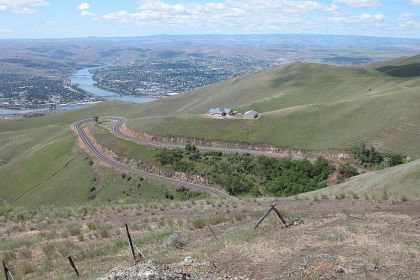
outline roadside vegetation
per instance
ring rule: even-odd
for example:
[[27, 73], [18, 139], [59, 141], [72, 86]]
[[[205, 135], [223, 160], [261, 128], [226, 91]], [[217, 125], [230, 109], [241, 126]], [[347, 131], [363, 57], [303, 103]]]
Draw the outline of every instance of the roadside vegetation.
[[114, 152], [117, 156], [126, 160], [134, 159], [141, 162], [153, 164], [159, 167], [181, 172], [192, 175], [198, 175], [205, 179], [211, 184], [221, 186], [232, 195], [271, 196], [290, 196], [327, 187], [326, 180], [334, 171], [334, 166], [327, 159], [319, 158], [313, 163], [308, 160], [294, 160], [287, 158], [271, 158], [264, 156], [256, 156], [248, 154], [230, 154], [214, 151], [200, 152], [196, 146], [188, 144], [184, 149], [172, 149], [152, 148], [119, 138], [108, 131], [98, 126], [91, 126], [91, 131], [97, 142], [104, 147]]
[[406, 163], [406, 157], [400, 154], [394, 153], [382, 153], [376, 150], [374, 146], [367, 147], [367, 145], [364, 141], [359, 144], [355, 145], [351, 148], [351, 152], [353, 156], [357, 161], [357, 162], [365, 167], [370, 168], [382, 169], [387, 167], [391, 167]]
[[165, 149], [157, 151], [156, 157], [160, 164], [171, 167], [175, 170], [190, 173], [195, 173], [207, 179], [210, 183], [221, 185], [232, 195], [237, 195], [250, 194], [254, 196], [266, 195], [275, 196], [289, 196], [326, 187], [325, 181], [334, 170], [333, 165], [328, 161], [322, 158], [318, 158], [313, 164], [308, 160], [294, 160], [287, 158], [271, 158], [263, 156], [255, 156], [247, 154], [224, 154], [220, 152], [201, 152], [193, 145], [188, 144], [184, 150], [178, 149], [169, 150]]

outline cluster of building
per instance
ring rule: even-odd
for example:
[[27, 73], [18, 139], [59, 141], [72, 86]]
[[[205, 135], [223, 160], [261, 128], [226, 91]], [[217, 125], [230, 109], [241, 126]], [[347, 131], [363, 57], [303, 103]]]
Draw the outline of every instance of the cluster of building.
[[206, 55], [194, 57], [186, 57], [182, 55], [169, 56], [171, 57], [162, 56], [152, 57], [148, 59], [141, 59], [132, 64], [126, 65], [116, 65], [94, 70], [94, 80], [102, 87], [115, 90], [129, 95], [140, 96], [162, 97], [188, 91], [220, 82], [236, 77], [256, 72], [273, 66], [279, 64], [267, 59], [260, 59], [252, 57], [232, 56], [222, 56]]
[[224, 117], [229, 116], [234, 117], [240, 119], [256, 119], [258, 118], [260, 114], [254, 110], [251, 110], [244, 113], [240, 113], [229, 108], [216, 107], [218, 108], [213, 108], [209, 110], [209, 114], [213, 116]]

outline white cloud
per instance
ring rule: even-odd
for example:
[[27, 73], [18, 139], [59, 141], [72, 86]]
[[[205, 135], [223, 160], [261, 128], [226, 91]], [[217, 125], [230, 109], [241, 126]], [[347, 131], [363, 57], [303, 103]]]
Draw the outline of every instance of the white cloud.
[[[136, 24], [140, 28], [152, 33], [160, 32], [177, 33], [257, 33], [276, 32], [282, 33], [329, 32], [336, 32], [351, 33], [355, 30], [379, 30], [386, 27], [384, 14], [369, 14], [355, 15], [345, 10], [341, 10], [336, 1], [330, 1], [328, 5], [317, 1], [277, 0], [225, 0], [221, 2], [200, 2], [174, 3], [167, 0], [142, 0], [135, 11], [122, 10], [109, 13], [103, 16], [104, 19]], [[367, 5], [366, 1], [354, 1], [348, 1], [354, 5]], [[377, 5], [380, 1], [369, 1], [370, 5]]]
[[[366, 7], [377, 7], [381, 5], [380, 1], [378, 0], [335, 0], [334, 3], [343, 3], [349, 5], [353, 7], [359, 8]], [[414, 0], [417, 1], [419, 0]]]
[[95, 13], [88, 11], [83, 10], [83, 12], [82, 10], [80, 14], [81, 16], [90, 17], [97, 17]]
[[85, 2], [83, 2], [77, 6], [77, 8], [80, 12], [80, 15], [84, 17], [89, 17], [94, 20], [98, 20], [99, 19], [96, 14], [88, 10], [92, 7], [91, 6], [89, 3]]
[[420, 5], [420, 0], [411, 0], [410, 3], [410, 4], [415, 5]]
[[279, 0], [275, 1], [267, 0], [225, 0], [222, 2], [208, 2], [204, 3], [192, 2], [172, 4], [168, 2], [160, 0], [143, 0], [139, 2], [137, 11], [131, 12], [123, 10], [112, 12], [103, 16], [104, 19], [121, 21], [122, 22], [131, 22], [143, 27], [155, 27], [159, 29], [169, 29], [175, 26], [179, 26], [183, 28], [188, 28], [190, 32], [203, 32], [204, 29], [208, 32], [229, 32], [230, 30], [248, 32], [263, 32], [267, 29], [272, 30], [279, 29], [284, 29], [291, 25], [301, 28], [301, 22], [305, 21], [304, 14], [311, 11], [317, 11], [325, 13], [332, 13], [337, 11], [336, 4], [326, 5], [316, 1], [311, 1]]
[[9, 29], [4, 29], [0, 28], [0, 33], [12, 33], [13, 31]]
[[386, 17], [382, 14], [372, 14], [364, 13], [360, 15], [360, 18], [363, 20], [368, 20], [383, 21], [385, 18]]
[[77, 9], [82, 11], [85, 10], [89, 10], [91, 7], [89, 3], [84, 2], [84, 3], [79, 4], [77, 7]]
[[33, 14], [37, 12], [36, 8], [39, 7], [48, 5], [48, 2], [44, 0], [0, 0], [0, 11], [9, 10], [10, 10], [15, 13], [26, 14]]
[[405, 29], [416, 29], [420, 28], [420, 18], [415, 15], [417, 14], [411, 13], [406, 13], [399, 15], [398, 19], [399, 23], [399, 27]]

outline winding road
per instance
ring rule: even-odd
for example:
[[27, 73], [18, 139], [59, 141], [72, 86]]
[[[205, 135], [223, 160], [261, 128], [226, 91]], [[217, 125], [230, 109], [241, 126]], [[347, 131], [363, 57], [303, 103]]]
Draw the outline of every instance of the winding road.
[[[135, 142], [139, 144], [152, 146], [164, 148], [179, 148], [184, 149], [185, 145], [174, 144], [170, 143], [162, 143], [148, 140], [133, 136], [126, 133], [122, 128], [126, 119], [121, 117], [102, 117], [101, 120], [113, 121], [112, 133], [119, 137]], [[297, 155], [293, 155], [286, 153], [281, 153], [262, 151], [248, 149], [230, 148], [215, 147], [201, 146], [197, 146], [198, 149], [202, 151], [219, 151], [223, 153], [235, 153], [242, 154], [261, 155], [269, 157], [280, 158], [288, 158], [290, 157], [295, 160], [303, 160], [304, 157]], [[313, 158], [306, 158], [310, 161], [313, 162], [317, 159]]]
[[[113, 167], [122, 171], [138, 175], [159, 183], [180, 186], [184, 186], [194, 190], [205, 192], [213, 195], [225, 197], [230, 197], [230, 195], [223, 191], [203, 185], [188, 182], [166, 177], [135, 168], [126, 164], [120, 162], [102, 153], [88, 137], [83, 129], [83, 125], [89, 122], [93, 121], [93, 119], [84, 119], [73, 124], [74, 130], [79, 136], [83, 144], [90, 152], [92, 154], [102, 161]], [[126, 119], [122, 117], [112, 116], [100, 117], [100, 119], [106, 121], [111, 121], [112, 125], [111, 130], [113, 134], [121, 138], [138, 143], [138, 144], [164, 148], [179, 148], [183, 149], [186, 146], [182, 145], [169, 143], [162, 143], [148, 140], [128, 134], [122, 129]], [[245, 149], [197, 146], [198, 149], [204, 151], [219, 151], [223, 153], [237, 153], [242, 154], [261, 155], [269, 157], [282, 158], [286, 158], [290, 157], [295, 160], [302, 160], [304, 157], [297, 155], [292, 155], [285, 153], [279, 153]], [[312, 162], [317, 159], [307, 158]]]
[[[109, 157], [101, 152], [89, 138], [83, 128], [83, 125], [89, 122], [93, 121], [93, 119], [86, 119], [77, 122], [73, 124], [74, 131], [77, 133], [84, 146], [89, 150], [89, 152], [103, 162], [120, 171], [137, 175], [158, 183], [176, 186], [184, 186], [191, 189], [207, 193], [213, 195], [221, 197], [231, 197], [229, 194], [223, 191], [203, 185], [199, 184], [192, 183], [171, 178], [155, 174], [139, 169], [133, 167], [129, 165], [119, 162], [119, 161]], [[117, 125], [120, 121], [123, 123], [125, 119], [117, 117], [109, 117], [100, 119], [105, 119], [116, 120]]]

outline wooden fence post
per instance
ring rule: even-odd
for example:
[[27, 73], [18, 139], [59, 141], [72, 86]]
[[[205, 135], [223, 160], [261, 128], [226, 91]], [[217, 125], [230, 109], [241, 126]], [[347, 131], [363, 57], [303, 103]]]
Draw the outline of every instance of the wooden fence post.
[[5, 279], [8, 280], [9, 280], [8, 273], [9, 272], [7, 267], [6, 266], [5, 262], [3, 259], [2, 263], [5, 275]]
[[280, 222], [284, 228], [285, 230], [287, 227], [287, 222], [283, 217], [279, 211], [274, 207], [273, 208], [273, 209], [276, 215], [280, 221]]
[[206, 225], [208, 226], [208, 228], [212, 234], [215, 240], [217, 240], [218, 239], [210, 225]]
[[77, 276], [78, 277], [80, 276], [75, 264], [71, 256], [68, 256], [68, 259]]
[[271, 207], [266, 213], [258, 222], [255, 226], [254, 228], [255, 230], [268, 215], [273, 209], [274, 206], [271, 206]]
[[132, 241], [131, 236], [129, 231], [128, 226], [129, 225], [125, 224], [126, 231], [128, 240], [129, 248], [134, 261], [136, 264], [136, 257], [133, 244]]
[[268, 215], [271, 211], [274, 211], [275, 214], [279, 220], [280, 224], [286, 229], [289, 225], [285, 218], [283, 216], [280, 212], [275, 206], [276, 206], [275, 202], [274, 204], [272, 204], [270, 209], [267, 212], [258, 222], [255, 226], [254, 228], [255, 230]]

